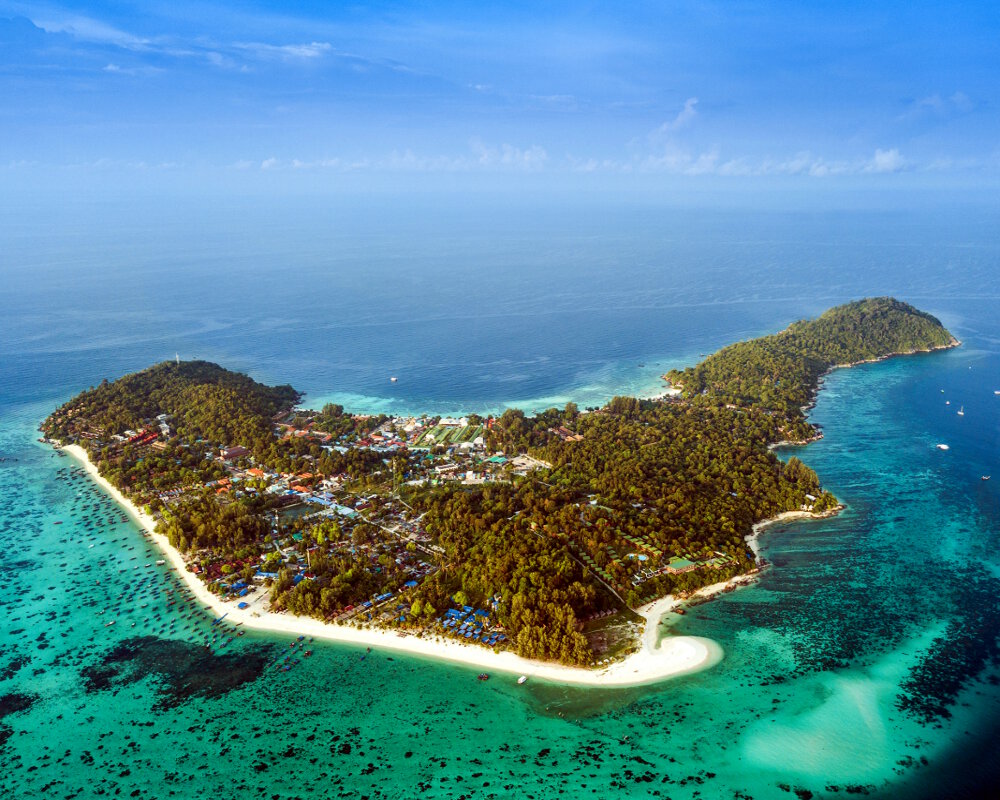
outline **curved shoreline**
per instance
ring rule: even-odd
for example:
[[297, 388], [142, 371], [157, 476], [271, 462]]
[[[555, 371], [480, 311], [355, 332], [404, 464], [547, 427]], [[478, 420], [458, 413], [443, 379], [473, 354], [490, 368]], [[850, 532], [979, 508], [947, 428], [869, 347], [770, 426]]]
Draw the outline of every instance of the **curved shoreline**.
[[198, 600], [215, 613], [246, 628], [292, 635], [304, 635], [339, 643], [382, 648], [482, 669], [527, 676], [555, 683], [603, 688], [626, 688], [657, 683], [666, 679], [701, 671], [717, 664], [723, 657], [723, 650], [714, 640], [690, 636], [669, 636], [661, 641], [656, 633], [662, 616], [681, 602], [669, 595], [648, 606], [645, 612], [646, 630], [639, 650], [624, 659], [601, 669], [570, 667], [523, 658], [510, 651], [499, 652], [438, 637], [423, 637], [392, 631], [334, 625], [311, 618], [272, 612], [264, 608], [266, 592], [257, 590], [246, 609], [237, 609], [237, 601], [225, 601], [210, 592], [202, 581], [188, 570], [183, 557], [164, 536], [155, 532], [155, 520], [135, 505], [101, 475], [81, 446], [71, 444], [62, 446], [113, 499], [126, 510], [147, 533]]
[[752, 532], [745, 537], [745, 541], [759, 561], [760, 555], [760, 548], [758, 542], [759, 536], [766, 528], [776, 524], [800, 520], [815, 520], [831, 518], [837, 515], [846, 508], [842, 503], [832, 509], [819, 513], [808, 511], [796, 510], [783, 512], [775, 516], [756, 523], [752, 526]]

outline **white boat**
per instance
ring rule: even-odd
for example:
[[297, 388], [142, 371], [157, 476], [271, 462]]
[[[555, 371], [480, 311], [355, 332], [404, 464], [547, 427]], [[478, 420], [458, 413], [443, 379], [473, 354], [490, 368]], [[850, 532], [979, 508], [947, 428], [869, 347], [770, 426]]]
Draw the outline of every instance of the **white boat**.
[[397, 382], [398, 378], [396, 376], [392, 376], [391, 378], [390, 376], [390, 381], [394, 383]]
[[165, 560], [161, 559], [160, 559], [155, 562], [158, 565], [163, 565], [165, 564]]
[[517, 682], [520, 686], [520, 684], [524, 684], [527, 680], [527, 676], [523, 675], [518, 678]]
[[994, 395], [1000, 395], [1000, 390], [994, 390]]
[[945, 444], [938, 444], [937, 443], [936, 448], [940, 450], [950, 450], [949, 445]]
[[964, 416], [964, 406], [963, 406], [959, 408], [961, 409], [956, 413], [960, 416]]

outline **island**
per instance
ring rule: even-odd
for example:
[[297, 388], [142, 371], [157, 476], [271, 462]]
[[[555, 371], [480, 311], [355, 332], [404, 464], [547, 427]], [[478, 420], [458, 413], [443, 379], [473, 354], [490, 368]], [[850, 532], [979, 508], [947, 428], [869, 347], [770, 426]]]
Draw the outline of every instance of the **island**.
[[792, 514], [818, 516], [837, 512], [838, 501], [797, 457], [782, 461], [772, 451], [777, 444], [805, 444], [821, 435], [806, 417], [824, 374], [835, 367], [955, 346], [959, 343], [934, 317], [893, 298], [873, 298], [842, 305], [778, 333], [728, 346], [693, 367], [665, 374], [669, 389], [659, 398], [616, 397], [600, 408], [580, 409], [573, 403], [532, 415], [511, 408], [496, 416], [388, 416], [353, 414], [332, 403], [314, 411], [298, 407], [303, 397], [290, 386], [270, 386], [204, 361], [168, 362], [90, 388], [55, 410], [40, 426], [46, 441], [70, 451], [136, 516], [205, 603], [250, 625], [398, 648], [551, 679], [610, 685], [638, 683], [702, 667], [721, 657], [713, 642], [674, 635], [659, 641], [658, 619], [684, 599], [750, 579], [761, 566], [750, 544], [763, 523]]

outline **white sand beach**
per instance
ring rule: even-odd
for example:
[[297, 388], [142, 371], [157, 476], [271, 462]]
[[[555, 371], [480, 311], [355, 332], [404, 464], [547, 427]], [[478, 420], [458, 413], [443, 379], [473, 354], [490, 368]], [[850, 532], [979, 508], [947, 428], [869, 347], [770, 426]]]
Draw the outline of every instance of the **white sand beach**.
[[[680, 675], [693, 673], [716, 665], [723, 657], [722, 647], [708, 638], [667, 635], [661, 642], [659, 624], [662, 616], [681, 602], [668, 595], [641, 610], [647, 624], [639, 650], [624, 659], [603, 667], [591, 669], [568, 667], [522, 658], [509, 651], [496, 652], [483, 647], [461, 643], [441, 637], [405, 635], [399, 632], [328, 624], [312, 618], [272, 612], [266, 609], [266, 593], [260, 589], [247, 599], [249, 608], [239, 610], [235, 601], [226, 602], [210, 592], [202, 581], [188, 569], [183, 557], [163, 536], [155, 533], [155, 520], [140, 509], [100, 475], [83, 448], [77, 445], [66, 445], [61, 448], [78, 460], [92, 478], [108, 492], [148, 533], [199, 601], [230, 622], [248, 628], [312, 637], [343, 643], [404, 652], [413, 655], [450, 661], [490, 672], [497, 671], [564, 684], [610, 688], [647, 685]], [[724, 583], [702, 589], [698, 594], [710, 595], [726, 587]]]
[[772, 525], [802, 519], [814, 520], [827, 518], [838, 515], [846, 506], [838, 505], [832, 509], [819, 513], [801, 510], [787, 511], [753, 525], [751, 534], [747, 536], [745, 540], [756, 558], [760, 557], [758, 538], [762, 531]]

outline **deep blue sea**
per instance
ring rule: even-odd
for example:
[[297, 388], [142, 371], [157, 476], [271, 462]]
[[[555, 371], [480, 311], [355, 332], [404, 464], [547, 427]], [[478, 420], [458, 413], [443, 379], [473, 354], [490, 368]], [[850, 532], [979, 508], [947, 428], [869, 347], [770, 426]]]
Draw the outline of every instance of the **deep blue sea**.
[[[0, 797], [545, 798], [561, 797], [786, 798], [869, 796], [884, 798], [990, 797], [1000, 778], [994, 743], [1000, 731], [1000, 394], [1000, 214], [975, 208], [850, 212], [705, 211], [595, 201], [555, 204], [524, 198], [402, 201], [371, 196], [351, 200], [82, 202], [9, 206], [0, 217], [0, 563], [7, 588], [0, 600]], [[306, 404], [336, 401], [356, 411], [447, 412], [600, 404], [616, 394], [658, 392], [661, 374], [738, 339], [769, 333], [840, 302], [887, 293], [937, 315], [963, 342], [962, 348], [839, 371], [828, 377], [812, 415], [826, 438], [796, 452], [848, 507], [837, 518], [772, 527], [761, 541], [772, 567], [755, 586], [699, 607], [673, 629], [718, 640], [726, 657], [711, 670], [637, 691], [580, 690], [497, 678], [481, 684], [468, 669], [376, 652], [364, 660], [350, 646], [314, 645], [315, 655], [288, 673], [274, 668], [290, 648], [288, 638], [249, 633], [208, 654], [202, 644], [233, 635], [188, 600], [133, 524], [65, 458], [36, 443], [36, 425], [53, 407], [83, 388], [165, 359], [202, 358], [307, 392]]]

